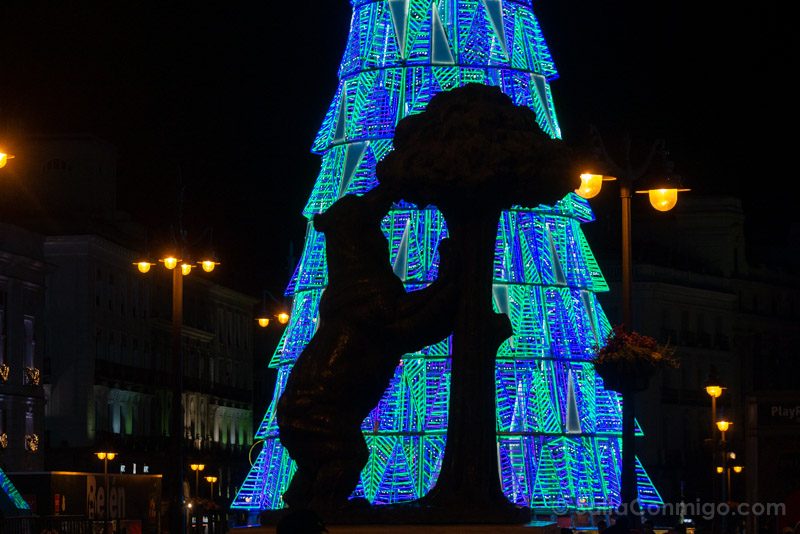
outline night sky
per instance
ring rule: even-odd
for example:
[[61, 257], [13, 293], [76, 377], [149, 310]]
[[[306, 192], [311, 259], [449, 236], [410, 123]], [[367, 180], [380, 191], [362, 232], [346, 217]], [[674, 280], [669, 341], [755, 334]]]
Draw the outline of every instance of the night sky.
[[[257, 296], [262, 288], [279, 294], [289, 280], [289, 245], [301, 252], [306, 223], [300, 214], [316, 177], [320, 159], [309, 150], [336, 87], [338, 65], [346, 42], [351, 10], [347, 0], [224, 2], [214, 6], [201, 2], [48, 2], [4, 0], [0, 16], [0, 142], [10, 146], [24, 134], [91, 133], [118, 146], [119, 205], [156, 235], [174, 223], [179, 175], [186, 188], [184, 224], [191, 238], [211, 227], [221, 262], [220, 279]], [[730, 3], [681, 0], [602, 1], [535, 0], [534, 5], [561, 77], [551, 84], [566, 143], [577, 142], [593, 123], [608, 137], [629, 131], [637, 141], [665, 137], [677, 170], [696, 194], [726, 193], [743, 197], [749, 225], [778, 232], [763, 245], [785, 239], [790, 196], [780, 193], [792, 177], [790, 140], [780, 129], [789, 112], [788, 15], [779, 11], [777, 1], [751, 2], [734, 9]]]

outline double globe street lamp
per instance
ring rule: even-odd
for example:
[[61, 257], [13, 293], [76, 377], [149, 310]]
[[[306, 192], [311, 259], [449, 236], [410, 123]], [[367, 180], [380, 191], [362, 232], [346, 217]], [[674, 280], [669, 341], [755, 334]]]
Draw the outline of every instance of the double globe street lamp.
[[101, 451], [95, 453], [96, 457], [104, 463], [104, 500], [103, 504], [104, 512], [104, 528], [103, 530], [105, 534], [109, 534], [109, 501], [110, 503], [109, 492], [108, 462], [114, 460], [117, 455], [115, 452]]
[[287, 324], [290, 318], [289, 314], [282, 311], [277, 314], [273, 315], [268, 312], [264, 312], [260, 313], [256, 320], [258, 324], [262, 329], [268, 327], [271, 321], [272, 317], [276, 318], [281, 325]]
[[204, 477], [206, 481], [210, 484], [210, 501], [214, 502], [214, 484], [217, 482], [218, 478], [217, 476], [213, 476], [209, 475]]
[[[632, 332], [632, 260], [631, 199], [634, 194], [648, 194], [651, 206], [659, 211], [669, 211], [676, 205], [679, 193], [689, 191], [681, 186], [679, 178], [672, 174], [672, 166], [663, 140], [656, 140], [641, 164], [634, 166], [631, 160], [631, 138], [624, 136], [621, 153], [616, 160], [609, 155], [605, 144], [596, 128], [591, 126], [590, 155], [587, 168], [580, 176], [581, 184], [574, 192], [587, 200], [599, 195], [604, 182], [614, 181], [618, 182], [621, 205], [622, 277], [622, 327]], [[622, 504], [631, 512], [630, 507], [638, 498], [635, 457], [635, 400], [633, 391], [621, 391], [622, 400], [622, 463], [621, 482]]]
[[[732, 451], [728, 451], [728, 442], [726, 439], [726, 434], [734, 423], [724, 418], [721, 418], [714, 423], [721, 435], [720, 442], [720, 453], [721, 465], [717, 465], [715, 470], [717, 474], [723, 475], [723, 479], [720, 483], [721, 493], [721, 502], [728, 503], [732, 501], [731, 490], [731, 472], [739, 474], [744, 470], [744, 466], [732, 463], [736, 458], [736, 454]], [[727, 532], [728, 526], [727, 516], [723, 514], [721, 528], [722, 532]]]
[[[290, 319], [290, 315], [285, 310], [280, 302], [267, 290], [262, 290], [262, 306], [260, 311], [256, 318], [257, 324], [262, 328], [267, 328], [274, 317], [281, 325], [286, 325]], [[280, 308], [277, 314], [273, 313], [267, 305], [267, 296], [269, 296], [274, 303]]]
[[733, 501], [732, 494], [731, 477], [731, 473], [740, 474], [743, 472], [744, 468], [741, 464], [735, 464], [736, 456], [735, 452], [729, 452], [723, 456], [723, 465], [716, 466], [716, 473], [724, 476], [725, 480], [723, 482], [726, 492], [725, 502]]
[[205, 464], [190, 464], [191, 470], [195, 472], [195, 490], [196, 498], [199, 498], [199, 473], [205, 469]]

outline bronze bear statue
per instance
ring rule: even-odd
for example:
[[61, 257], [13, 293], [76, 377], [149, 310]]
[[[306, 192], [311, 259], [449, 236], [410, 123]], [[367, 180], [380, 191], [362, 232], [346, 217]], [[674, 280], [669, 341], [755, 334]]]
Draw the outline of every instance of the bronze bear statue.
[[328, 269], [328, 284], [321, 297], [317, 330], [295, 363], [277, 407], [277, 421], [282, 443], [298, 467], [283, 498], [290, 510], [312, 510], [321, 514], [342, 509], [358, 483], [359, 476], [369, 457], [369, 451], [361, 431], [362, 422], [377, 404], [388, 386], [402, 355], [441, 341], [452, 332], [458, 296], [454, 261], [448, 239], [442, 240], [439, 247], [440, 262], [438, 279], [424, 289], [408, 292], [390, 265], [388, 243], [381, 229], [381, 221], [395, 200], [387, 186], [380, 185], [363, 195], [346, 195], [313, 219], [314, 228], [325, 234]]

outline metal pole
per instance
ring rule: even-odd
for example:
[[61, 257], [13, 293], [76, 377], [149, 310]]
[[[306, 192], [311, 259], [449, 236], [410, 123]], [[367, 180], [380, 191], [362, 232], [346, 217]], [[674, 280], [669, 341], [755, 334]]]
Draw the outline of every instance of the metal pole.
[[716, 442], [716, 397], [712, 397], [712, 440], [713, 438]]
[[624, 327], [629, 331], [633, 330], [632, 323], [632, 300], [631, 296], [632, 276], [632, 268], [631, 259], [632, 255], [631, 234], [631, 185], [627, 179], [620, 178], [620, 192], [622, 216], [622, 315]]
[[[622, 470], [621, 475], [623, 504], [627, 507], [627, 515], [633, 529], [635, 516], [631, 507], [638, 497], [635, 462], [635, 391], [631, 389], [622, 393], [623, 398], [622, 417]], [[632, 307], [631, 296], [632, 292], [631, 200], [631, 185], [629, 177], [620, 176], [620, 189], [622, 224], [622, 271], [621, 275], [622, 283], [622, 316], [624, 328], [633, 332], [632, 321]]]
[[[724, 478], [727, 474], [728, 469], [727, 446], [725, 438], [725, 432], [721, 430], [721, 455], [723, 471], [723, 478], [720, 482], [722, 497], [721, 502], [726, 503], [728, 502], [727, 488], [726, 483]], [[721, 523], [721, 532], [723, 533], [727, 532], [727, 516], [722, 514]]]
[[172, 521], [175, 534], [186, 532], [185, 516], [183, 508], [184, 453], [183, 448], [183, 409], [182, 402], [183, 380], [183, 361], [181, 341], [183, 308], [183, 276], [179, 265], [173, 269], [172, 294], [172, 344], [174, 385], [173, 389], [172, 432], [173, 451], [176, 458], [174, 494], [173, 493], [174, 505]]
[[[712, 396], [712, 457], [712, 473], [716, 463], [717, 448], [716, 443], [717, 443], [716, 434], [716, 397]], [[716, 492], [717, 481], [717, 477], [715, 475], [712, 479], [712, 499], [716, 499], [717, 491]]]
[[104, 528], [104, 532], [107, 534], [109, 533], [108, 525], [109, 527], [109, 490], [108, 471], [107, 466], [108, 460], [107, 456], [104, 460], [104, 477], [105, 491], [104, 514], [105, 521]]
[[[728, 468], [727, 445], [725, 438], [725, 432], [722, 432], [721, 448], [722, 462], [722, 467], [726, 472]], [[727, 488], [723, 480], [722, 489], [722, 502], [727, 502], [728, 497], [727, 492]]]
[[726, 489], [726, 493], [728, 501], [732, 501], [731, 496], [731, 468], [726, 466], [727, 484]]

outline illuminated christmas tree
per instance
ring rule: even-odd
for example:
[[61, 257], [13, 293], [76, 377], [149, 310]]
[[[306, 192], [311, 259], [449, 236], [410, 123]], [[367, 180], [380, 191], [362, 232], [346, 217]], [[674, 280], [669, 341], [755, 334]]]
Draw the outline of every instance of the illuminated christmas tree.
[[[595, 293], [609, 290], [579, 225], [594, 220], [588, 202], [570, 192], [554, 206], [520, 207], [504, 213], [499, 225], [494, 274], [494, 307], [511, 318], [515, 334], [498, 350], [496, 367], [498, 464], [503, 490], [510, 501], [535, 508], [583, 510], [611, 508], [620, 502], [621, 403], [618, 394], [604, 389], [590, 362], [596, 345], [601, 345], [611, 328]], [[362, 194], [376, 185], [375, 165], [391, 150], [395, 124], [407, 115], [422, 112], [434, 94], [470, 83], [498, 86], [517, 104], [532, 109], [542, 130], [555, 139], [561, 136], [549, 86], [558, 75], [529, 0], [351, 0], [354, 11], [347, 45], [339, 72], [340, 82], [312, 149], [321, 156], [321, 170], [303, 214], [309, 220], [345, 194]], [[355, 493], [376, 505], [415, 500], [426, 494], [435, 483], [446, 444], [451, 339], [446, 339], [418, 353], [405, 355], [383, 399], [361, 426], [372, 453]], [[286, 292], [293, 298], [293, 316], [269, 364], [278, 371], [274, 398], [255, 437], [264, 444], [231, 507], [257, 511], [279, 508], [294, 467], [279, 439], [274, 410], [293, 364], [314, 333], [320, 296], [327, 282], [323, 236], [309, 224], [303, 254]], [[383, 222], [394, 270], [410, 290], [422, 288], [436, 279], [438, 268], [437, 244], [448, 232], [440, 212], [404, 204], [395, 206]], [[642, 504], [661, 504], [661, 498], [639, 465], [639, 492]]]
[[[30, 507], [21, 495], [17, 489], [2, 469], [0, 469], [0, 511], [2, 511], [2, 515], [9, 517], [19, 515], [23, 513], [30, 512]], [[7, 439], [4, 433], [2, 438]]]

